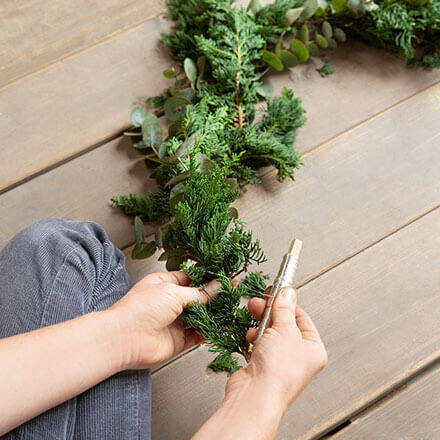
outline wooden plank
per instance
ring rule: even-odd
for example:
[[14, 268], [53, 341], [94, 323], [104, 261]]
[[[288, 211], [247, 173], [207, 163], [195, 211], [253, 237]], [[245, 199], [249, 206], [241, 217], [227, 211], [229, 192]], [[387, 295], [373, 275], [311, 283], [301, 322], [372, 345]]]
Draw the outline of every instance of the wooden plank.
[[[295, 234], [307, 240], [297, 278], [304, 279], [311, 276], [371, 243], [379, 236], [383, 236], [439, 202], [438, 191], [439, 184], [437, 163], [440, 152], [437, 147], [439, 131], [438, 124], [440, 86], [435, 86], [352, 131], [343, 135], [305, 157], [305, 166], [299, 171], [296, 182], [285, 182], [279, 185], [272, 172], [263, 179], [263, 185], [251, 187], [236, 203], [240, 213], [259, 237], [270, 259], [277, 261], [280, 251], [278, 247], [287, 234]], [[12, 235], [31, 222], [46, 217], [60, 216], [72, 219], [87, 219], [96, 221], [105, 227], [111, 239], [121, 248], [132, 243], [132, 229], [129, 221], [110, 206], [109, 200], [112, 195], [131, 191], [140, 193], [153, 182], [145, 178], [145, 163], [133, 161], [136, 154], [126, 141], [115, 140], [0, 196], [0, 212], [8, 214], [1, 217], [0, 246], [4, 245]], [[143, 261], [139, 266], [131, 266], [132, 273], [137, 278], [137, 267], [143, 271], [147, 264]]]
[[365, 415], [355, 420], [347, 427], [331, 438], [335, 440], [367, 440], [376, 439], [399, 440], [418, 440], [422, 439], [433, 440], [440, 438], [440, 365], [422, 377], [410, 382], [406, 388], [394, 397], [370, 411]]
[[[69, 58], [7, 87], [0, 91], [0, 137], [2, 141], [3, 163], [0, 172], [0, 192], [5, 190], [90, 147], [113, 137], [127, 127], [131, 106], [141, 103], [141, 98], [159, 93], [171, 83], [160, 75], [163, 69], [170, 66], [171, 62], [159, 39], [160, 32], [167, 28], [166, 22], [160, 18], [145, 23], [77, 55]], [[315, 70], [315, 65], [299, 66], [289, 73], [273, 76], [277, 91], [284, 85], [292, 87], [303, 100], [308, 112], [309, 122], [301, 132], [298, 141], [302, 151], [306, 151], [440, 80], [440, 71], [409, 69], [404, 62], [393, 55], [351, 41], [329, 55], [335, 74], [323, 79]]]
[[[302, 283], [318, 275], [329, 268], [405, 224], [418, 215], [438, 205], [440, 201], [440, 176], [438, 166], [440, 155], [438, 145], [440, 134], [438, 123], [440, 108], [440, 86], [436, 86], [357, 128], [338, 137], [322, 147], [305, 156], [305, 166], [298, 172], [296, 182], [276, 183], [273, 172], [264, 178], [262, 186], [249, 186], [247, 192], [236, 203], [239, 212], [260, 240], [270, 262], [262, 267], [270, 273], [275, 271], [282, 251], [279, 246], [291, 237], [301, 238], [304, 243], [296, 279]], [[134, 280], [159, 267], [151, 258], [148, 262], [128, 260], [128, 266]]]
[[165, 0], [130, 0], [122, 2], [115, 0], [108, 0], [104, 2], [92, 2], [88, 0], [59, 0], [55, 2], [49, 2], [45, 0], [28, 0], [24, 2], [18, 2], [14, 0], [3, 0], [0, 6], [0, 20], [2, 24], [0, 32], [0, 87], [30, 73], [34, 72], [50, 64], [82, 50], [128, 28], [136, 25], [163, 12]]
[[125, 128], [133, 105], [141, 103], [141, 97], [157, 94], [170, 83], [161, 74], [164, 66], [171, 65], [165, 50], [158, 43], [159, 33], [165, 29], [163, 20], [157, 19], [145, 23], [95, 47], [15, 83], [0, 91], [0, 135], [4, 161], [0, 170], [0, 192], [6, 188], [80, 152], [92, 145], [102, 142]]
[[[438, 324], [440, 306], [438, 262], [440, 258], [440, 235], [434, 233], [440, 223], [440, 210], [437, 209], [299, 289], [299, 302], [311, 315], [320, 331], [329, 353], [329, 363], [325, 370], [314, 380], [288, 411], [284, 417], [276, 439], [312, 439], [324, 433], [400, 383], [440, 356], [440, 328]], [[163, 368], [153, 375], [153, 406], [152, 421], [153, 439], [188, 439], [215, 409], [223, 397], [226, 377], [206, 371], [207, 362], [214, 357], [203, 348], [194, 351]]]

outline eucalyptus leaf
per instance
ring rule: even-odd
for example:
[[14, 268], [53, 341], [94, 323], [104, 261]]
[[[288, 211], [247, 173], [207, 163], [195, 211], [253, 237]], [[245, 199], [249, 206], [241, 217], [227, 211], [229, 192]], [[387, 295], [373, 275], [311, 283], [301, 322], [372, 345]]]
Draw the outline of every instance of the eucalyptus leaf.
[[309, 30], [306, 24], [305, 24], [301, 27], [300, 34], [301, 39], [307, 46], [307, 44], [309, 41]]
[[347, 0], [331, 0], [332, 6], [336, 13], [342, 12], [346, 6]]
[[178, 72], [173, 69], [167, 69], [162, 72], [164, 77], [165, 77], [169, 79], [176, 77], [178, 74]]
[[130, 119], [133, 126], [138, 127], [142, 126], [142, 124], [147, 115], [146, 109], [138, 107], [135, 107], [131, 112]]
[[257, 87], [256, 92], [262, 97], [266, 99], [268, 99], [273, 95], [274, 89], [273, 84], [266, 80], [261, 85]]
[[186, 110], [186, 106], [192, 103], [184, 98], [180, 96], [175, 96], [167, 99], [164, 104], [164, 110], [166, 115], [169, 120], [173, 121], [177, 121], [183, 118], [185, 114]]
[[279, 39], [276, 44], [274, 48], [274, 53], [279, 57], [280, 57], [280, 53], [282, 42], [282, 41], [283, 40]]
[[301, 15], [304, 9], [304, 7], [297, 7], [299, 8], [294, 8], [287, 11], [286, 14], [286, 20], [289, 26], [296, 22]]
[[329, 40], [333, 35], [333, 30], [331, 25], [328, 21], [324, 21], [322, 24], [322, 33], [327, 40]]
[[303, 5], [303, 10], [300, 16], [302, 20], [306, 20], [313, 16], [319, 6], [318, 0], [306, 0], [304, 4]]
[[169, 271], [175, 271], [180, 269], [180, 265], [181, 265], [184, 259], [183, 255], [172, 255], [168, 257], [166, 264], [166, 269]]
[[275, 53], [265, 50], [261, 50], [260, 52], [262, 56], [262, 58], [264, 62], [278, 71], [282, 71], [283, 69], [283, 65], [281, 61]]
[[163, 143], [159, 146], [158, 151], [158, 156], [159, 158], [163, 158], [166, 157], [168, 150], [167, 152], [167, 148], [168, 148], [166, 143]]
[[135, 259], [144, 259], [149, 257], [153, 255], [155, 252], [157, 248], [156, 243], [152, 241], [148, 243], [139, 243], [134, 246], [132, 253], [132, 258]]
[[192, 84], [194, 84], [197, 78], [197, 66], [195, 62], [190, 58], [186, 58], [184, 61], [184, 70], [187, 77]]
[[185, 184], [183, 182], [179, 182], [181, 183], [178, 183], [174, 186], [173, 187], [170, 192], [170, 201], [175, 197], [178, 195], [182, 194], [185, 192], [186, 188]]
[[315, 57], [319, 56], [319, 50], [318, 46], [314, 43], [313, 42], [309, 42], [307, 46], [307, 47], [309, 51], [310, 55]]
[[247, 10], [251, 11], [255, 16], [260, 9], [261, 7], [259, 0], [251, 0], [249, 4], [248, 5]]
[[133, 142], [133, 144], [132, 144], [134, 148], [140, 150], [148, 148], [143, 141], [138, 141], [140, 142]]
[[179, 147], [176, 151], [175, 154], [176, 157], [186, 157], [193, 149], [200, 133], [200, 130], [198, 130], [195, 132], [186, 139]]
[[280, 52], [280, 56], [283, 63], [286, 67], [293, 67], [299, 64], [299, 61], [297, 57], [291, 52], [285, 50], [281, 50]]
[[178, 95], [179, 95], [184, 98], [191, 102], [192, 102], [195, 96], [195, 92], [194, 89], [190, 88], [185, 88], [178, 91]]
[[202, 55], [204, 56], [199, 56], [196, 63], [199, 75], [199, 79], [203, 80], [206, 79], [207, 79], [208, 71], [208, 65], [207, 61], [206, 56]]
[[165, 187], [171, 187], [183, 181], [188, 179], [191, 175], [191, 173], [189, 170], [177, 175], [172, 178], [166, 183]]
[[337, 47], [337, 43], [335, 39], [334, 38], [330, 38], [328, 41], [328, 45], [330, 49], [336, 49]]
[[145, 231], [144, 224], [141, 218], [142, 217], [137, 216], [134, 218], [135, 236], [136, 243], [143, 243], [145, 239]]
[[162, 142], [163, 133], [162, 132], [162, 128], [159, 123], [157, 117], [153, 114], [148, 114], [144, 120], [142, 126], [142, 135], [143, 141], [146, 146], [155, 148], [159, 146]]
[[184, 192], [182, 192], [175, 195], [175, 196], [170, 199], [169, 203], [171, 211], [173, 212], [178, 203], [183, 200], [184, 196]]
[[346, 35], [344, 31], [340, 28], [335, 28], [334, 31], [334, 36], [335, 40], [336, 40], [343, 43], [344, 42], [346, 41]]
[[318, 33], [316, 33], [315, 38], [317, 43], [321, 48], [326, 49], [328, 46], [328, 42], [325, 38], [325, 37]]
[[230, 218], [234, 219], [238, 219], [239, 215], [238, 210], [234, 207], [229, 207], [229, 211], [228, 214]]
[[168, 134], [170, 138], [177, 136], [181, 130], [182, 126], [181, 121], [177, 121], [175, 122], [169, 126], [168, 130]]
[[304, 62], [308, 60], [309, 56], [309, 52], [305, 45], [300, 41], [296, 39], [292, 39], [290, 42], [291, 50], [292, 52], [300, 62]]
[[198, 168], [201, 172], [205, 174], [216, 167], [216, 165], [215, 161], [214, 161], [204, 154], [200, 153], [199, 153], [197, 154], [196, 155], [196, 159], [198, 163]]

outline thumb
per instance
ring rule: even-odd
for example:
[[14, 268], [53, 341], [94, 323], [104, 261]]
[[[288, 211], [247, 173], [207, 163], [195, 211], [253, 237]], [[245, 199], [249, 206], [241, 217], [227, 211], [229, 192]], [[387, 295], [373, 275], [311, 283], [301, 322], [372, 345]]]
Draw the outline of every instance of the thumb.
[[284, 287], [280, 291], [275, 300], [272, 310], [272, 327], [283, 327], [283, 326], [295, 323], [295, 319], [296, 299], [297, 298], [295, 290], [291, 287]]

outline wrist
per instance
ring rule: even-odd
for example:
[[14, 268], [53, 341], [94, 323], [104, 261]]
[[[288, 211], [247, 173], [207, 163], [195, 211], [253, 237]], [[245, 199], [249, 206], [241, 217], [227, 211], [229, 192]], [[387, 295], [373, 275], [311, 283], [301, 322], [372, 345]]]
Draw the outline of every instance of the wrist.
[[114, 374], [127, 369], [130, 362], [130, 357], [128, 356], [129, 348], [124, 337], [124, 331], [112, 310], [107, 310], [90, 313], [88, 316], [95, 330], [95, 343], [103, 357], [107, 363], [110, 371]]

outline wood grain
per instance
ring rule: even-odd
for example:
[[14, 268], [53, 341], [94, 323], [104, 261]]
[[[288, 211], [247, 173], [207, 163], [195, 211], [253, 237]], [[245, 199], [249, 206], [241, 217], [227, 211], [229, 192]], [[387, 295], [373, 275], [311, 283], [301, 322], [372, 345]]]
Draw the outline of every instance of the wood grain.
[[[305, 241], [297, 280], [304, 280], [362, 248], [439, 203], [438, 139], [439, 133], [438, 123], [440, 86], [435, 86], [349, 132], [342, 135], [304, 157], [305, 165], [298, 173], [296, 182], [287, 181], [281, 184], [276, 181], [272, 172], [263, 179], [263, 185], [251, 187], [236, 203], [240, 213], [262, 242], [270, 260], [277, 262], [280, 254], [279, 245], [294, 235]], [[77, 220], [84, 219], [96, 221], [104, 226], [115, 243], [122, 248], [133, 242], [131, 222], [110, 206], [109, 199], [113, 194], [132, 192], [141, 193], [147, 187], [152, 187], [153, 181], [146, 177], [145, 163], [135, 160], [137, 154], [126, 141], [115, 140], [0, 196], [0, 212], [8, 214], [2, 217], [0, 232], [0, 247], [22, 228], [33, 221], [43, 218], [59, 216]], [[150, 261], [133, 264], [129, 262], [133, 276], [137, 278], [148, 269]]]
[[[271, 264], [262, 268], [271, 274], [275, 271], [282, 254], [292, 237], [300, 238], [304, 243], [296, 279], [302, 283], [319, 274], [405, 224], [440, 203], [440, 172], [438, 166], [440, 159], [440, 151], [437, 147], [440, 136], [438, 118], [440, 113], [439, 86], [435, 87], [382, 114], [359, 127], [342, 135], [304, 157], [305, 165], [298, 173], [296, 182], [276, 183], [273, 172], [263, 178], [263, 185], [248, 187], [248, 191], [236, 203], [239, 212], [261, 242]], [[138, 279], [148, 272], [159, 268], [152, 257], [147, 261], [128, 260], [128, 266], [133, 278]]]
[[363, 416], [354, 420], [352, 424], [330, 439], [335, 440], [412, 440], [435, 440], [440, 438], [440, 364], [435, 369], [409, 383], [407, 387], [398, 394], [383, 404], [378, 405]]
[[[299, 289], [299, 304], [309, 312], [316, 324], [328, 349], [329, 363], [325, 370], [314, 380], [288, 411], [284, 417], [276, 439], [312, 439], [324, 433], [403, 381], [440, 356], [440, 328], [437, 323], [440, 312], [440, 274], [438, 270], [440, 255], [440, 236], [432, 233], [440, 223], [440, 210], [436, 210], [342, 264]], [[153, 374], [153, 411], [152, 420], [153, 440], [188, 439], [215, 409], [223, 397], [226, 376], [206, 371], [206, 364], [214, 356], [201, 347]]]
[[[142, 103], [142, 98], [159, 93], [172, 83], [160, 73], [172, 64], [164, 48], [160, 43], [160, 32], [167, 28], [167, 23], [160, 18], [145, 23], [100, 44], [0, 90], [0, 136], [3, 154], [0, 169], [0, 193], [52, 166], [115, 136], [128, 126], [129, 114], [133, 105]], [[277, 92], [284, 86], [293, 87], [297, 95], [302, 98], [310, 120], [297, 138], [300, 151], [306, 151], [440, 80], [440, 71], [409, 69], [403, 61], [394, 56], [352, 41], [329, 55], [335, 74], [324, 79], [319, 76], [313, 63], [297, 67], [290, 72], [272, 76]]]
[[39, 70], [45, 66], [59, 60], [99, 42], [108, 37], [151, 18], [164, 11], [165, 0], [127, 0], [123, 2], [116, 0], [107, 0], [103, 2], [95, 2], [88, 0], [58, 0], [54, 3], [43, 0], [28, 0], [24, 2], [18, 2], [14, 0], [2, 0], [0, 7], [0, 65], [0, 88], [6, 84], [28, 74]]

